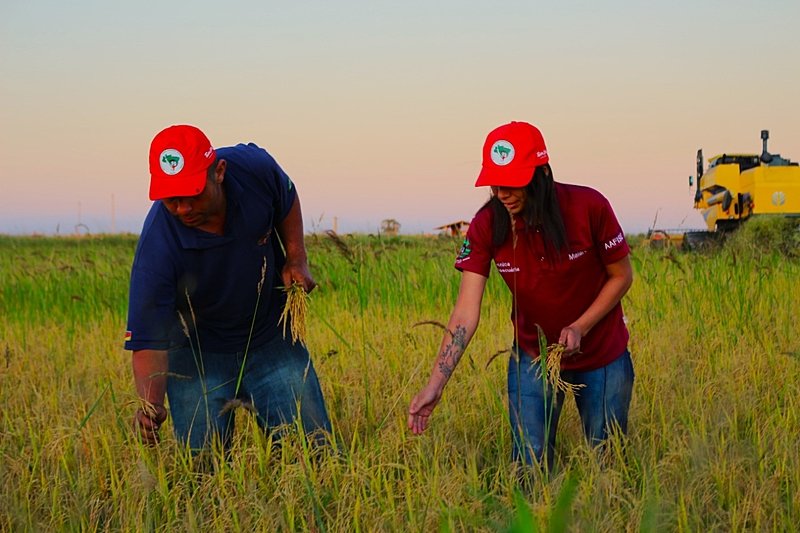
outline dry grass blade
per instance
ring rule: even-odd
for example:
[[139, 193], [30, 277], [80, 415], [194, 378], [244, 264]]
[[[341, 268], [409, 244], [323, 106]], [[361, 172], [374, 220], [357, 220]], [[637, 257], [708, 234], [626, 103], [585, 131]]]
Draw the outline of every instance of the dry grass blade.
[[299, 340], [302, 344], [306, 345], [307, 331], [306, 325], [308, 313], [308, 306], [309, 296], [301, 285], [297, 283], [293, 283], [290, 287], [283, 288], [287, 295], [285, 306], [279, 320], [279, 324], [282, 324], [283, 330], [283, 337], [286, 338], [286, 334], [287, 324], [290, 324], [290, 330], [293, 345]]
[[578, 385], [567, 382], [561, 378], [560, 373], [561, 360], [566, 347], [562, 344], [552, 344], [547, 347], [546, 360], [546, 365], [547, 381], [558, 389], [564, 392], [570, 392], [574, 393], [585, 386], [582, 384]]
[[424, 321], [418, 322], [412, 325], [412, 327], [417, 327], [423, 325], [431, 325], [439, 328], [449, 333], [452, 337], [453, 334], [445, 325], [440, 322], [432, 320], [428, 320]]
[[151, 378], [162, 376], [183, 381], [188, 381], [192, 379], [192, 377], [188, 375], [181, 374], [167, 371], [168, 372], [155, 372], [148, 375], [148, 379], [153, 379]]
[[504, 349], [497, 352], [490, 356], [485, 366], [486, 370], [488, 368], [493, 361], [499, 356], [503, 354], [511, 352], [511, 350], [509, 349]]
[[188, 325], [183, 315], [180, 311], [177, 312], [182, 328], [182, 330], [184, 334], [187, 339], [191, 339], [190, 333], [189, 330]]
[[329, 230], [325, 232], [326, 234], [336, 246], [340, 252], [351, 265], [355, 264], [355, 258], [353, 253], [349, 246], [344, 241], [334, 230]]

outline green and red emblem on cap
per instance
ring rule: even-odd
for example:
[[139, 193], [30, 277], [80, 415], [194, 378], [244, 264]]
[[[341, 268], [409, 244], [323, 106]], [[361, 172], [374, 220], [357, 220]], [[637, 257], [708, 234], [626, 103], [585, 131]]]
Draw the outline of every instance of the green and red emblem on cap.
[[184, 167], [184, 159], [181, 153], [175, 149], [168, 149], [161, 152], [160, 162], [160, 166], [163, 172], [168, 175], [174, 175], [179, 173]]
[[496, 165], [503, 166], [509, 164], [513, 161], [515, 153], [513, 145], [507, 141], [503, 140], [499, 140], [493, 144], [490, 155], [492, 160]]
[[511, 122], [495, 129], [487, 136], [483, 149], [483, 163], [481, 171], [475, 185], [480, 186], [523, 187], [529, 183], [536, 167], [546, 164], [549, 160], [547, 149], [541, 133], [535, 126], [525, 122]]

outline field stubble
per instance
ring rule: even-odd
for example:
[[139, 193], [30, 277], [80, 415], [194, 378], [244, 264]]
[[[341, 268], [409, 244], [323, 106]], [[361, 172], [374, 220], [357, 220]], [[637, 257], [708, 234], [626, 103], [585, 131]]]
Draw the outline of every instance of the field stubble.
[[324, 236], [309, 236], [309, 254], [319, 287], [309, 303], [308, 338], [336, 432], [334, 450], [312, 451], [295, 435], [274, 444], [242, 409], [237, 414], [240, 426], [229, 461], [217, 453], [205, 458], [216, 466], [205, 469], [176, 446], [167, 422], [160, 447], [148, 450], [132, 440], [129, 427], [135, 404], [128, 354], [122, 350], [128, 273], [136, 238], [39, 239], [0, 237], [0, 445], [0, 530], [326, 530], [339, 531], [522, 530], [531, 525], [556, 528], [567, 521], [575, 530], [791, 530], [800, 520], [800, 466], [798, 458], [800, 359], [796, 286], [800, 264], [776, 255], [721, 252], [705, 255], [634, 249], [636, 281], [624, 301], [636, 371], [629, 440], [615, 443], [604, 461], [584, 444], [575, 410], [568, 400], [559, 428], [556, 471], [551, 477], [534, 476], [530, 490], [520, 492], [509, 460], [511, 445], [505, 406], [505, 355], [488, 364], [491, 356], [511, 344], [510, 297], [495, 274], [488, 285], [480, 327], [443, 398], [426, 436], [414, 437], [404, 428], [408, 401], [427, 378], [442, 332], [420, 321], [446, 321], [458, 289], [458, 275], [451, 266], [458, 243], [447, 239], [342, 237], [339, 244]]

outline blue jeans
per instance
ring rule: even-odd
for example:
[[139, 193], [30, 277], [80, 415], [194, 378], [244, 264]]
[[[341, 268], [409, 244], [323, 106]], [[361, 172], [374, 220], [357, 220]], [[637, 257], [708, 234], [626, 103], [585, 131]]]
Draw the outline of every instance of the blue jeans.
[[[565, 392], [559, 391], [554, 395], [552, 386], [547, 385], [539, 371], [539, 360], [519, 350], [519, 358], [511, 357], [508, 370], [508, 385], [509, 413], [512, 432], [512, 459], [531, 465], [535, 462], [541, 464], [547, 442], [547, 468], [552, 469], [554, 459], [555, 437]], [[561, 371], [562, 380], [578, 385], [586, 385], [574, 393], [585, 436], [591, 445], [596, 446], [606, 440], [610, 432], [618, 428], [624, 435], [627, 431], [627, 421], [634, 380], [634, 371], [629, 351], [625, 350], [618, 358], [604, 367], [589, 371]]]
[[195, 353], [189, 346], [168, 351], [170, 377], [167, 383], [167, 394], [177, 441], [197, 451], [208, 446], [214, 437], [219, 437], [226, 449], [233, 435], [235, 409], [225, 408], [232, 399], [250, 403], [256, 412], [258, 424], [267, 431], [282, 425], [295, 423], [298, 415], [306, 434], [313, 434], [317, 442], [326, 442], [325, 432], [330, 432], [331, 428], [319, 382], [307, 349], [300, 343], [293, 344], [278, 334], [274, 339], [247, 353]]

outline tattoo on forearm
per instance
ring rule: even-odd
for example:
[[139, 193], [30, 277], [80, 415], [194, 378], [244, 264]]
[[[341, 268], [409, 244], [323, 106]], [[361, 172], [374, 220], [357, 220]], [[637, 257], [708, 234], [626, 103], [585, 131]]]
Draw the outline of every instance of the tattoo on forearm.
[[458, 324], [452, 334], [451, 342], [445, 346], [439, 356], [438, 369], [449, 379], [453, 372], [466, 347], [466, 328]]

